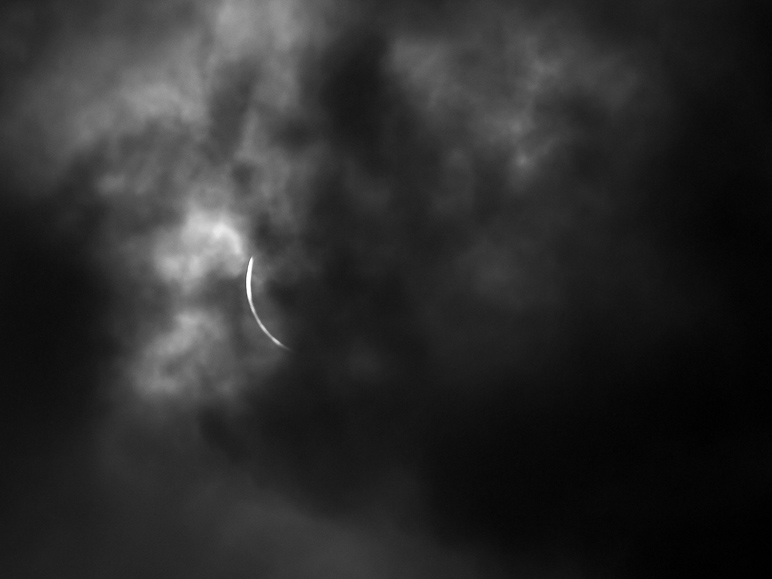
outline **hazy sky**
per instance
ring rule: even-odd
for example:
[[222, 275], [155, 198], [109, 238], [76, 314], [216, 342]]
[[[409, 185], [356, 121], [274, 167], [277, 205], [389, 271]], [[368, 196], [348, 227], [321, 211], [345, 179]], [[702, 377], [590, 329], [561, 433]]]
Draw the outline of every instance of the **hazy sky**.
[[[715, 573], [743, 577], [767, 547], [752, 529], [771, 515], [772, 436], [766, 399], [770, 380], [770, 182], [772, 178], [772, 57], [765, 40], [772, 20], [761, 2], [542, 1], [146, 0], [17, 1], [0, 8], [0, 412], [3, 445], [0, 511], [0, 576], [34, 578], [649, 578]], [[277, 348], [252, 319], [243, 286], [249, 257], [254, 257], [254, 306], [268, 329], [293, 351]]]

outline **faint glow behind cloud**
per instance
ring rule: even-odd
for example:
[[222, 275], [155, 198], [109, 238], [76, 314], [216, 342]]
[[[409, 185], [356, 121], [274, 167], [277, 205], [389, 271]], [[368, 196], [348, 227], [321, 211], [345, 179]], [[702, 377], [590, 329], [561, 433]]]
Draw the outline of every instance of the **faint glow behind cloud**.
[[164, 233], [155, 250], [155, 264], [161, 278], [168, 283], [176, 285], [185, 293], [189, 293], [200, 288], [210, 275], [233, 277], [241, 273], [244, 266], [245, 251], [242, 236], [233, 218], [224, 212], [213, 212], [194, 208], [187, 216], [185, 221], [180, 227]]

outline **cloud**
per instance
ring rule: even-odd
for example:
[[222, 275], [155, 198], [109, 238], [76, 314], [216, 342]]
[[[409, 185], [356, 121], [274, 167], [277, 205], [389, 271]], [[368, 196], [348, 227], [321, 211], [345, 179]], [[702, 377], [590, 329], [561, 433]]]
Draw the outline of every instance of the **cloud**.
[[[671, 569], [721, 567], [756, 552], [751, 531], [733, 535], [764, 506], [765, 412], [759, 403], [766, 383], [768, 190], [765, 67], [750, 64], [763, 54], [755, 16], [727, 3], [653, 5], [649, 3], [369, 2], [227, 2], [96, 2], [3, 9], [17, 26], [4, 43], [0, 154], [4, 190], [0, 210], [9, 241], [0, 252], [5, 415], [9, 441], [10, 532], [20, 539], [7, 567], [42, 576], [283, 576], [460, 577], [667, 574]], [[242, 283], [248, 257], [255, 256], [256, 307], [294, 353], [277, 350], [251, 319]]]

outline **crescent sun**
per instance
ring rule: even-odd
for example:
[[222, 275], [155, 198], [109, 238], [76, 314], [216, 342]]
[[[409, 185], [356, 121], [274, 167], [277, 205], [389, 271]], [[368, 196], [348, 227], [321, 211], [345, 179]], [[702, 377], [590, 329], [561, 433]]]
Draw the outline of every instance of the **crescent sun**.
[[247, 267], [246, 278], [246, 293], [251, 312], [261, 329], [272, 342], [279, 347], [288, 351], [293, 351], [286, 346], [271, 334], [262, 322], [256, 312], [253, 302], [252, 290], [251, 286], [254, 258], [251, 256]]

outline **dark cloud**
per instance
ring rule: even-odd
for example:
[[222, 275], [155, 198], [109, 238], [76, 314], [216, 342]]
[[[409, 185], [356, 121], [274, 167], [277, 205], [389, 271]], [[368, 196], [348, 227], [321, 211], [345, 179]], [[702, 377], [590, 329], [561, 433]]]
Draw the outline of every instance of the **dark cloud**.
[[[235, 38], [254, 23], [248, 10], [225, 17], [227, 54], [193, 92], [206, 114], [153, 118], [173, 83], [142, 101], [126, 116], [77, 117], [80, 92], [65, 93], [62, 117], [103, 119], [64, 156], [63, 169], [38, 182], [27, 144], [3, 110], [1, 224], [8, 240], [0, 252], [0, 321], [5, 479], [2, 535], [17, 545], [4, 559], [17, 576], [453, 576], [546, 575], [677, 576], [685, 569], [741, 574], [764, 555], [755, 527], [769, 516], [770, 438], [765, 390], [770, 379], [769, 234], [770, 90], [763, 10], [747, 2], [489, 2], [474, 8], [459, 2], [374, 2], [319, 26], [324, 40], [274, 61], [251, 45], [238, 55]], [[127, 70], [173, 31], [200, 24], [191, 3], [125, 5], [99, 2], [65, 10], [41, 3], [24, 27], [8, 46], [2, 74], [13, 81], [51, 77], [51, 48], [74, 45], [72, 30], [131, 39]], [[232, 232], [223, 205], [242, 212], [267, 271], [258, 281], [294, 354], [275, 353], [244, 330], [243, 274], [216, 273], [249, 254], [245, 247], [209, 257], [203, 249]], [[263, 88], [297, 65], [299, 94], [268, 103]], [[102, 96], [115, 107], [112, 89], [87, 89], [86, 109]], [[51, 29], [38, 46], [24, 35]], [[2, 97], [18, 109], [16, 88]]]
[[19, 191], [6, 189], [7, 200], [3, 205], [3, 228], [9, 239], [2, 252], [3, 276], [2, 290], [3, 316], [3, 362], [6, 386], [3, 390], [5, 419], [14, 435], [30, 442], [40, 437], [48, 441], [79, 427], [91, 415], [99, 361], [111, 352], [106, 316], [110, 303], [107, 288], [99, 273], [93, 246], [100, 214], [99, 206], [83, 198], [78, 189], [84, 185], [76, 176], [62, 186], [55, 199], [34, 201], [13, 199]]
[[[306, 232], [308, 249], [317, 268], [293, 288], [277, 288], [291, 314], [306, 321], [295, 337], [302, 353], [271, 378], [269, 394], [256, 394], [253, 415], [243, 426], [316, 503], [333, 510], [350, 508], [391, 463], [407, 464], [420, 478], [434, 529], [450, 541], [485, 540], [506, 553], [535, 552], [546, 558], [578, 557], [588, 569], [631, 575], [680, 573], [682, 567], [732, 569], [760, 553], [750, 528], [769, 501], [762, 489], [743, 477], [767, 443], [762, 393], [769, 343], [768, 268], [763, 257], [769, 247], [769, 175], [763, 168], [770, 138], [765, 87], [747, 60], [759, 59], [764, 48], [740, 36], [749, 20], [725, 26], [719, 15], [748, 16], [715, 3], [694, 16], [688, 7], [647, 15], [646, 37], [625, 37], [634, 24], [623, 11], [597, 2], [570, 7], [594, 30], [612, 34], [617, 50], [645, 48], [659, 61], [667, 108], [659, 119], [633, 109], [628, 118], [612, 112], [594, 96], [570, 89], [545, 99], [539, 111], [545, 121], [565, 126], [571, 135], [551, 174], [537, 179], [538, 201], [513, 202], [505, 167], [483, 150], [473, 150], [474, 200], [470, 212], [445, 219], [431, 207], [441, 188], [441, 160], [456, 139], [451, 129], [435, 129], [408, 103], [384, 63], [390, 44], [382, 33], [345, 35], [321, 60], [313, 86], [329, 138], [345, 161], [318, 183]], [[516, 243], [533, 238], [532, 213], [554, 220], [563, 212], [573, 221], [544, 256], [556, 260], [557, 302], [520, 309], [482, 299], [452, 266], [455, 254], [477, 235], [490, 235], [493, 220], [508, 264], [518, 262]], [[234, 427], [209, 416], [214, 439], [229, 448], [252, 443], [230, 439]], [[349, 178], [347, 161], [382, 188], [373, 193]], [[643, 146], [624, 148], [643, 131]]]
[[258, 72], [255, 63], [249, 62], [225, 65], [224, 70], [218, 71], [220, 77], [213, 82], [214, 90], [209, 102], [210, 118], [210, 127], [207, 143], [216, 159], [221, 160], [231, 158], [243, 135], [243, 130]]

